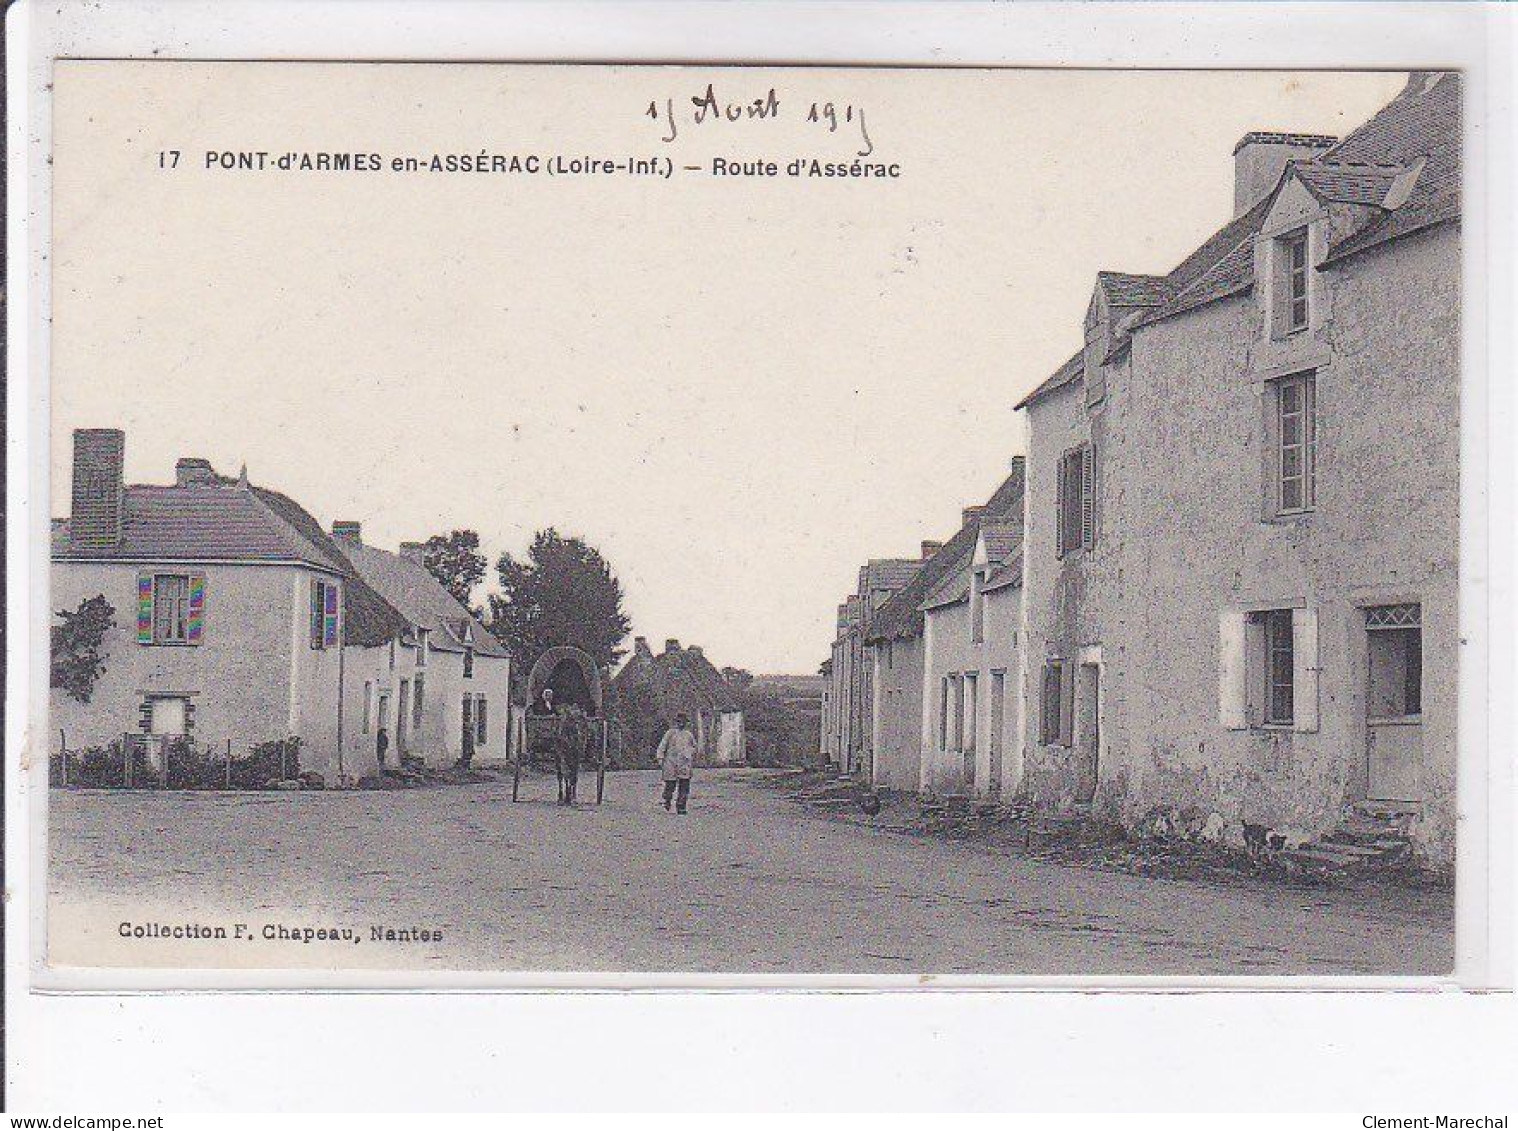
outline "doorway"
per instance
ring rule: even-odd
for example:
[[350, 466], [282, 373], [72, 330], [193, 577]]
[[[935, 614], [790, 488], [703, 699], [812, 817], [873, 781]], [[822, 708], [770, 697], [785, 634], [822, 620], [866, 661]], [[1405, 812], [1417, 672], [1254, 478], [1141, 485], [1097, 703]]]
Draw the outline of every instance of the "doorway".
[[397, 706], [396, 727], [396, 745], [398, 756], [407, 752], [410, 717], [410, 684], [408, 680], [403, 679], [399, 682]]
[[1098, 784], [1100, 743], [1100, 676], [1101, 668], [1099, 663], [1081, 662], [1076, 671], [1073, 708], [1074, 715], [1075, 777], [1075, 801], [1080, 804], [1089, 804], [1094, 800]]
[[965, 714], [964, 737], [962, 754], [963, 762], [963, 780], [966, 791], [973, 790], [976, 782], [978, 734], [978, 673], [966, 673], [963, 678], [964, 682], [964, 710]]
[[1422, 800], [1422, 748], [1421, 725], [1422, 671], [1421, 606], [1416, 603], [1369, 607], [1365, 610], [1367, 653], [1366, 698], [1366, 748], [1367, 794], [1369, 800], [1415, 803]]
[[473, 695], [465, 693], [462, 699], [461, 707], [462, 735], [461, 750], [464, 765], [469, 765], [475, 752], [475, 728]]
[[1002, 789], [1003, 769], [1002, 765], [1005, 703], [1005, 674], [1000, 671], [991, 673], [988, 746], [988, 793], [994, 797], [999, 797]]

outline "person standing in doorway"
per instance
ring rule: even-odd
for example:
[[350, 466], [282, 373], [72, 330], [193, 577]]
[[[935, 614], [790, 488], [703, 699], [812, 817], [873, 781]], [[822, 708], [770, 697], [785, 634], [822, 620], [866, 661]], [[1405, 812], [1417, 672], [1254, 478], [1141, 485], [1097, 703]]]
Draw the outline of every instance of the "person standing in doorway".
[[387, 772], [386, 757], [389, 746], [389, 737], [385, 725], [380, 725], [377, 731], [376, 740], [376, 752], [379, 771], [382, 775]]
[[664, 785], [663, 792], [664, 809], [669, 810], [673, 800], [677, 814], [684, 815], [687, 811], [696, 746], [688, 715], [683, 712], [676, 715], [675, 725], [665, 733], [660, 742], [656, 756], [662, 768]]

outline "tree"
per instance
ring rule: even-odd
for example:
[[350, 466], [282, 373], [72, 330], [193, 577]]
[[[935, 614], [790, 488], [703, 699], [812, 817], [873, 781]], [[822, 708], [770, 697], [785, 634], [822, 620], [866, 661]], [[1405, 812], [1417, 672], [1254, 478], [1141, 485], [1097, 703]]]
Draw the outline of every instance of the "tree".
[[609, 671], [625, 652], [618, 647], [629, 631], [630, 621], [622, 608], [623, 590], [602, 555], [578, 537], [564, 538], [552, 527], [536, 533], [525, 562], [505, 552], [495, 564], [500, 592], [489, 597], [491, 631], [521, 660], [520, 669], [524, 674], [548, 648], [569, 645], [583, 649], [603, 671]]
[[423, 563], [427, 569], [449, 592], [459, 603], [472, 610], [470, 602], [472, 591], [485, 577], [488, 564], [486, 557], [479, 551], [480, 540], [476, 532], [467, 529], [453, 531], [446, 535], [434, 535], [425, 542]]
[[52, 626], [50, 635], [51, 655], [50, 687], [63, 690], [78, 702], [89, 702], [99, 676], [106, 670], [101, 649], [106, 634], [115, 624], [115, 608], [100, 594], [85, 600], [73, 611], [59, 610], [55, 614], [62, 622]]

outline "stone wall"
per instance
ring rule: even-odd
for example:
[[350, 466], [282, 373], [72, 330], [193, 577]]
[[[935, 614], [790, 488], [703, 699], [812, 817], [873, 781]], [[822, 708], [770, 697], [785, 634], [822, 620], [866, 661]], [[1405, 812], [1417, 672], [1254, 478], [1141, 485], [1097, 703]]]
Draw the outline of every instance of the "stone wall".
[[[1262, 287], [1139, 330], [1126, 357], [1106, 372], [1106, 399], [1088, 411], [1081, 381], [1030, 405], [1027, 556], [1026, 787], [1048, 808], [1068, 807], [1079, 798], [1080, 751], [1039, 741], [1041, 670], [1048, 656], [1096, 661], [1102, 676], [1096, 812], [1139, 826], [1160, 810], [1220, 815], [1225, 836], [1240, 841], [1244, 822], [1267, 825], [1303, 841], [1338, 822], [1345, 803], [1366, 797], [1365, 606], [1417, 601], [1423, 608], [1423, 812], [1413, 834], [1427, 862], [1447, 866], [1453, 855], [1457, 626], [1459, 229], [1447, 224], [1316, 273], [1312, 331], [1289, 343], [1268, 339]], [[1317, 615], [1316, 720], [1293, 729], [1248, 725], [1229, 730], [1219, 715], [1220, 616], [1230, 611], [1289, 606]], [[1317, 373], [1317, 506], [1307, 514], [1275, 518], [1266, 501], [1272, 380], [1302, 368]], [[1097, 547], [1058, 559], [1054, 545], [1056, 465], [1063, 450], [1088, 439], [1097, 447]]]
[[921, 741], [923, 722], [923, 642], [920, 636], [872, 645], [871, 651], [875, 672], [874, 686], [875, 704], [873, 783], [876, 788], [916, 792], [921, 783]]

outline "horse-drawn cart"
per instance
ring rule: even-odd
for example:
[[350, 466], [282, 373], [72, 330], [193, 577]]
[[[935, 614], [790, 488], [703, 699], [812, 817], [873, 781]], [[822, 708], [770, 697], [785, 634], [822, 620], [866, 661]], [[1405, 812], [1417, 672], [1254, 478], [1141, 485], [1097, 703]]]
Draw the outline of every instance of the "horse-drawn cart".
[[522, 737], [514, 757], [512, 800], [517, 802], [524, 762], [551, 762], [557, 775], [559, 802], [573, 803], [580, 766], [589, 758], [596, 770], [596, 804], [604, 800], [606, 766], [608, 759], [608, 728], [603, 712], [603, 696], [600, 674], [593, 660], [584, 651], [573, 647], [558, 647], [547, 650], [535, 664], [528, 678], [528, 708]]

